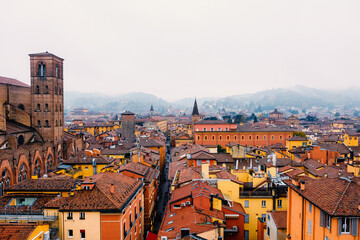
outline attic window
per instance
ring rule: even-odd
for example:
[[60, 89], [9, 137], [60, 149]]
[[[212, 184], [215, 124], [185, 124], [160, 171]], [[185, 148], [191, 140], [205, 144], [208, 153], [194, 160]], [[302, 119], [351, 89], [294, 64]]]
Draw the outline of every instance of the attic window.
[[166, 224], [171, 224], [175, 221], [170, 221]]
[[173, 226], [172, 228], [166, 229], [165, 232], [169, 232], [175, 229], [174, 228]]
[[176, 215], [176, 213], [172, 213], [174, 214], [170, 214], [169, 217], [172, 217]]

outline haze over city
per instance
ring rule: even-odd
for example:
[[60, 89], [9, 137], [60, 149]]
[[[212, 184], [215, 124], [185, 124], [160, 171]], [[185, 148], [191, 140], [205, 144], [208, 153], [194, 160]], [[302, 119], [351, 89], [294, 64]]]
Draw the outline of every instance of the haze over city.
[[249, 1], [102, 1], [100, 5], [98, 1], [24, 1], [1, 1], [0, 27], [2, 35], [0, 39], [0, 71], [3, 76], [12, 77], [29, 84], [29, 67], [27, 53], [47, 51], [55, 53], [65, 58], [65, 91], [95, 92], [115, 94], [139, 91], [150, 93], [170, 101], [177, 100], [184, 97], [220, 97], [274, 88], [302, 85], [310, 87], [335, 89], [348, 88], [358, 85], [360, 74], [359, 68], [360, 62], [360, 23], [360, 6], [358, 1], [269, 1], [265, 0]]

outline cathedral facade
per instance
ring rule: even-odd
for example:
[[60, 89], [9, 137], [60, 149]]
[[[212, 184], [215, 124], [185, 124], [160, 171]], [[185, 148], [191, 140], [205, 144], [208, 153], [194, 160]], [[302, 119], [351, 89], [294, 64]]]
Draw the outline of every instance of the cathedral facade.
[[0, 195], [2, 195], [3, 189], [10, 186], [18, 183], [33, 176], [42, 177], [50, 172], [54, 171], [62, 159], [77, 154], [75, 153], [83, 148], [76, 137], [64, 132], [64, 112], [63, 81], [63, 59], [45, 51], [44, 53], [30, 54], [30, 70], [31, 86], [12, 78], [0, 77], [0, 172], [1, 176], [0, 183]]

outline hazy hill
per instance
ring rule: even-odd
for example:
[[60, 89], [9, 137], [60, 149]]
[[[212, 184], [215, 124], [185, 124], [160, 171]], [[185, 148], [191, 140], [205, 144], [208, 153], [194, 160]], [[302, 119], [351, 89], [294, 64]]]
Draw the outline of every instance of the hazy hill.
[[[275, 107], [285, 108], [289, 108], [293, 107], [301, 109], [308, 109], [314, 107], [326, 107], [330, 109], [337, 107], [341, 107], [345, 109], [360, 108], [360, 99], [359, 88], [355, 88], [340, 90], [323, 90], [299, 86], [289, 89], [282, 88], [262, 91], [251, 94], [244, 94], [229, 96], [222, 98], [197, 98], [200, 111], [215, 112], [219, 110], [224, 109], [237, 112], [243, 110], [253, 111], [260, 107], [264, 111], [271, 110]], [[148, 113], [152, 103], [157, 113], [166, 113], [169, 107], [180, 109], [190, 112], [192, 108], [194, 100], [193, 98], [186, 98], [173, 102], [169, 102], [163, 99], [147, 93], [137, 92], [120, 95], [110, 96], [104, 94], [92, 93], [65, 92], [65, 106], [67, 111], [81, 106], [92, 110], [108, 112], [120, 112], [127, 110], [139, 113]]]

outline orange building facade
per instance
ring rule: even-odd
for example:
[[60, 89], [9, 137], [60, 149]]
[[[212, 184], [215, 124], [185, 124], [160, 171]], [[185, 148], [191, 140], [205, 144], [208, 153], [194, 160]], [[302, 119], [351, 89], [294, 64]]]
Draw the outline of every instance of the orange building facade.
[[212, 132], [206, 131], [194, 131], [194, 140], [196, 144], [203, 145], [220, 145], [225, 148], [227, 144], [231, 142], [236, 143], [243, 145], [253, 146], [260, 147], [268, 146], [281, 143], [284, 146], [286, 146], [286, 139], [293, 137], [293, 131], [287, 130], [282, 131], [245, 131], [240, 131], [233, 132], [227, 131]]

